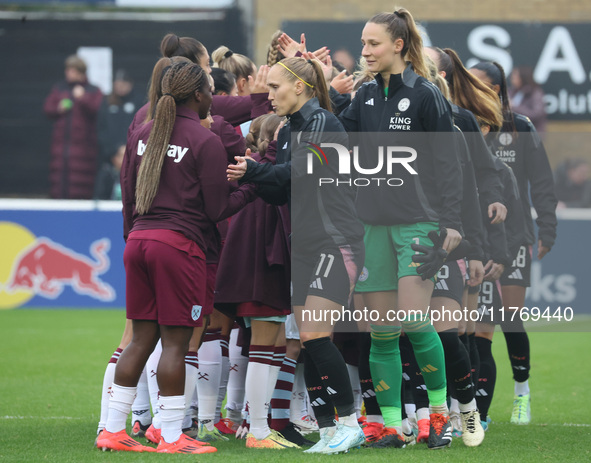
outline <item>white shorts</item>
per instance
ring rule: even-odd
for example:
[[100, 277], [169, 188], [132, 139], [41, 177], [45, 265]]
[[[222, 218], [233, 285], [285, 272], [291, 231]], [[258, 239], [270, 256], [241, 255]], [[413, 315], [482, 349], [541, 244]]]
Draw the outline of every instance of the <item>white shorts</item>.
[[300, 338], [299, 330], [297, 326], [294, 314], [293, 313], [288, 315], [285, 323], [285, 327], [286, 339], [292, 339], [299, 340]]

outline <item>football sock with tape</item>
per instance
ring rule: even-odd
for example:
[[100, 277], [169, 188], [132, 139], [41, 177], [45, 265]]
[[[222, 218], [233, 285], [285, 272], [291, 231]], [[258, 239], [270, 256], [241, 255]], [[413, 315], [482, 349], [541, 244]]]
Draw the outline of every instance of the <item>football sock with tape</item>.
[[445, 364], [445, 358], [442, 344], [438, 335], [428, 317], [423, 316], [413, 320], [412, 318], [402, 323], [402, 327], [412, 344], [415, 357], [423, 375], [429, 398], [429, 402], [431, 406], [438, 406], [446, 403], [447, 397], [447, 388]]
[[321, 378], [323, 384], [330, 396], [339, 416], [345, 417], [355, 413], [354, 401], [353, 394], [349, 377], [345, 362], [339, 350], [328, 336], [303, 342], [304, 346], [309, 356], [314, 363]]
[[384, 426], [389, 427], [400, 427], [402, 422], [401, 409], [402, 363], [400, 357], [399, 340], [402, 329], [398, 326], [383, 326], [371, 325], [371, 347], [369, 361], [375, 394], [384, 420]]
[[488, 414], [488, 411], [493, 398], [496, 379], [496, 364], [493, 357], [491, 348], [493, 342], [480, 336], [475, 338], [480, 357], [480, 372], [477, 389], [476, 398], [482, 421], [485, 421]]

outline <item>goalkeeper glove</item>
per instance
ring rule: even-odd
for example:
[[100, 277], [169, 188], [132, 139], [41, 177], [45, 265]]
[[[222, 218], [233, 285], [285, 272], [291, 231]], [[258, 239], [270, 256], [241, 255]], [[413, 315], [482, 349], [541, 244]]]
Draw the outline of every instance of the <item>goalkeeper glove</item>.
[[412, 255], [412, 261], [421, 264], [417, 269], [417, 273], [421, 276], [422, 280], [433, 278], [443, 265], [448, 255], [442, 246], [447, 236], [447, 231], [444, 227], [438, 231], [434, 230], [429, 232], [428, 236], [435, 246], [432, 247], [415, 244], [411, 244], [411, 248], [419, 254]]

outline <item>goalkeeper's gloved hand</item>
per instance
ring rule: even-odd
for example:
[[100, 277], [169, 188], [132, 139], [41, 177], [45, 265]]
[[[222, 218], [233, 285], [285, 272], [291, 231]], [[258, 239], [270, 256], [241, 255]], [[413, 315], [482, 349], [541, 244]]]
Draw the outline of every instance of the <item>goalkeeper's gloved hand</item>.
[[429, 279], [435, 276], [446, 260], [448, 254], [442, 247], [443, 244], [447, 236], [447, 231], [444, 227], [438, 231], [434, 230], [429, 232], [428, 235], [429, 239], [434, 243], [433, 247], [415, 244], [411, 244], [411, 248], [419, 254], [412, 255], [412, 261], [416, 263], [422, 263], [417, 269], [417, 272], [423, 280]]

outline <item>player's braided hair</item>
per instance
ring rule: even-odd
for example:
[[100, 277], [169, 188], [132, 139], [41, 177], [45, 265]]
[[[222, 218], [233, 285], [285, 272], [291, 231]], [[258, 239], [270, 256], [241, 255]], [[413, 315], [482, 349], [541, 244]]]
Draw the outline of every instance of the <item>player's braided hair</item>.
[[155, 65], [152, 74], [148, 91], [148, 110], [144, 122], [148, 122], [154, 118], [154, 114], [158, 100], [162, 95], [162, 79], [166, 70], [174, 64], [181, 62], [189, 62], [191, 61], [187, 58], [179, 56], [175, 56], [170, 58], [161, 58]]
[[284, 32], [278, 29], [273, 35], [267, 53], [267, 65], [270, 67], [277, 63], [286, 57], [279, 51], [277, 47], [279, 43], [278, 39]]
[[246, 148], [250, 148], [252, 152], [258, 152], [258, 141], [261, 128], [263, 121], [271, 115], [269, 114], [263, 114], [252, 121], [252, 122], [249, 128], [249, 133], [245, 136], [246, 144]]
[[158, 190], [163, 162], [167, 151], [176, 116], [176, 105], [184, 103], [193, 95], [195, 91], [199, 91], [209, 84], [205, 71], [199, 66], [192, 63], [183, 62], [172, 65], [166, 72], [162, 80], [162, 95], [157, 104], [152, 128], [138, 173], [136, 188], [136, 209], [139, 215], [148, 213]]

